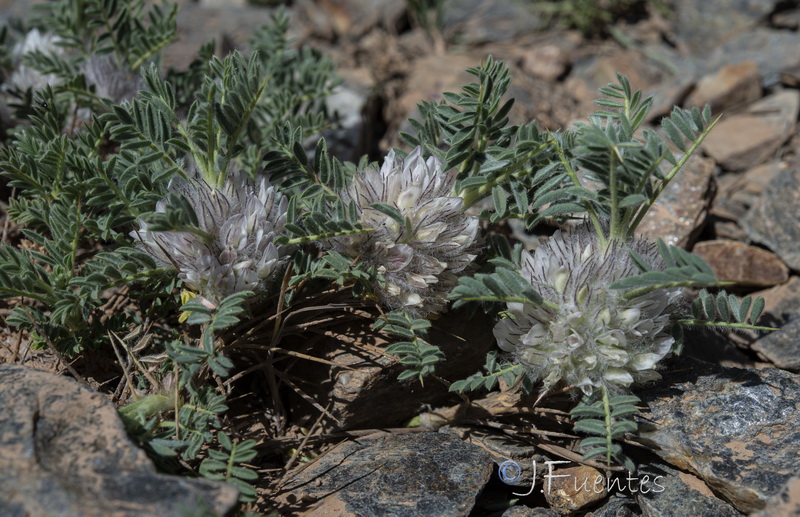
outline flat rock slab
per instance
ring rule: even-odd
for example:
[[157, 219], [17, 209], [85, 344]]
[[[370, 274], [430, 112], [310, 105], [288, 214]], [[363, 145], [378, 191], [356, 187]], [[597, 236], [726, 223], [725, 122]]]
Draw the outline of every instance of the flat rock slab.
[[793, 133], [800, 106], [800, 93], [794, 90], [784, 90], [764, 98], [750, 105], [743, 112], [724, 117], [709, 134], [702, 145], [704, 151], [717, 161], [724, 169], [736, 171], [746, 169], [764, 162], [771, 157]]
[[707, 0], [699, 3], [693, 0], [677, 0], [674, 4], [674, 12], [678, 17], [676, 29], [679, 38], [694, 52], [701, 54], [705, 52], [744, 30], [754, 27], [771, 13], [775, 5], [775, 0]]
[[753, 334], [748, 346], [762, 357], [778, 367], [792, 371], [800, 371], [800, 312], [800, 277], [793, 276], [787, 283], [769, 289], [756, 292], [752, 296], [763, 296], [765, 300], [765, 309], [761, 324], [768, 326], [779, 327], [775, 332]]
[[713, 113], [720, 113], [758, 100], [761, 96], [761, 85], [758, 66], [754, 61], [744, 61], [744, 62], [728, 65], [719, 70], [715, 73], [707, 75], [701, 78], [694, 89], [684, 103], [688, 106], [695, 106], [701, 109], [708, 103]]
[[800, 376], [778, 369], [753, 370], [721, 367], [685, 357], [670, 367], [670, 372], [652, 388], [640, 390], [639, 395], [651, 410], [642, 417], [639, 438], [665, 460], [678, 468], [691, 471], [741, 512], [751, 512], [764, 508], [769, 498], [781, 490], [789, 479], [800, 472], [800, 429], [797, 425], [800, 417]]
[[[774, 30], [764, 27], [757, 27], [748, 31], [736, 30], [735, 36], [713, 50], [707, 59], [700, 60], [705, 73], [712, 73], [724, 66], [745, 61], [753, 61], [758, 65], [761, 76], [762, 86], [769, 88], [777, 85], [780, 81], [781, 72], [787, 68], [798, 64], [797, 50], [800, 46], [800, 34], [794, 31], [782, 30]], [[734, 7], [727, 5], [724, 10], [715, 12], [717, 16], [724, 12], [729, 13], [734, 11]], [[702, 39], [705, 35], [705, 29], [694, 33]], [[708, 2], [696, 2], [692, 0], [685, 0], [703, 6]], [[727, 4], [729, 0], [720, 0]]]
[[640, 483], [636, 498], [642, 512], [642, 517], [682, 517], [686, 516], [701, 517], [737, 517], [741, 515], [733, 506], [715, 496], [704, 482], [693, 475], [673, 469], [663, 465], [647, 465], [639, 467], [635, 476], [642, 481], [648, 476], [649, 484]]
[[765, 245], [775, 253], [791, 268], [796, 270], [800, 269], [800, 212], [797, 208], [800, 204], [800, 170], [793, 168], [780, 171], [766, 189], [759, 203], [750, 209], [742, 221], [742, 226], [750, 237], [755, 241]]
[[797, 517], [800, 513], [800, 477], [795, 477], [789, 480], [782, 490], [768, 501], [767, 508], [757, 513], [751, 514], [751, 517]]
[[800, 372], [800, 318], [794, 318], [776, 331], [771, 332], [753, 343], [751, 348], [772, 363], [781, 368], [795, 372]]
[[305, 501], [316, 501], [304, 516], [360, 516], [391, 515], [395, 517], [409, 516], [452, 517], [469, 515], [477, 497], [492, 474], [493, 463], [489, 454], [479, 447], [463, 442], [451, 434], [431, 432], [400, 435], [385, 434], [343, 443], [324, 455], [292, 479], [278, 499], [292, 505]]
[[221, 515], [233, 508], [238, 498], [238, 491], [232, 486], [203, 479], [194, 479], [160, 474], [143, 451], [135, 446], [128, 437], [115, 408], [104, 396], [68, 378], [17, 365], [0, 366], [0, 406], [3, 410], [0, 420], [0, 504], [0, 516], [55, 515], [66, 517], [112, 517], [154, 515], [162, 516], [199, 515], [211, 510]]
[[701, 257], [710, 265], [716, 276], [721, 281], [731, 281], [744, 286], [769, 287], [788, 281], [788, 268], [778, 257], [766, 250], [739, 242], [723, 240], [701, 242], [694, 246], [693, 252]]
[[714, 161], [694, 155], [672, 181], [646, 215], [636, 231], [652, 239], [661, 238], [668, 244], [680, 247], [687, 247], [701, 230], [705, 222], [712, 196], [712, 179], [715, 165]]

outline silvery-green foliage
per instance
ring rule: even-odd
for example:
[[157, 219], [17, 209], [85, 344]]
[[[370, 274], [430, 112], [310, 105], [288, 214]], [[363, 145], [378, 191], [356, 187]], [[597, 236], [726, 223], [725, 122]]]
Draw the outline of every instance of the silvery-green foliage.
[[65, 0], [55, 0], [37, 6], [36, 15], [30, 22], [36, 28], [18, 36], [17, 47], [25, 53], [22, 61], [11, 79], [9, 89], [17, 97], [18, 117], [25, 119], [33, 99], [28, 89], [40, 90], [49, 84], [55, 91], [54, 100], [62, 104], [64, 111], [77, 112], [64, 129], [71, 133], [80, 124], [88, 122], [91, 111], [102, 110], [101, 97], [119, 101], [133, 95], [141, 83], [137, 78], [142, 65], [158, 61], [160, 51], [177, 37], [176, 17], [177, 7], [171, 4], [146, 4], [141, 0], [118, 2], [103, 0], [87, 0], [80, 2]]
[[413, 315], [420, 316], [441, 312], [447, 303], [446, 296], [457, 283], [457, 278], [474, 260], [477, 247], [478, 218], [465, 214], [463, 198], [452, 195], [457, 171], [443, 171], [439, 159], [434, 156], [425, 159], [419, 146], [403, 159], [392, 149], [379, 169], [369, 168], [357, 173], [348, 187], [340, 193], [344, 204], [354, 203], [360, 224], [367, 232], [337, 237], [329, 240], [329, 246], [343, 255], [376, 267], [384, 282], [375, 289], [382, 301], [392, 308], [403, 308]]
[[609, 288], [615, 281], [638, 274], [640, 270], [632, 255], [636, 255], [652, 269], [663, 269], [664, 265], [654, 244], [640, 238], [626, 242], [613, 241], [605, 248], [588, 228], [583, 227], [569, 233], [559, 231], [533, 253], [523, 252], [521, 274], [541, 295], [543, 303], [537, 305], [514, 302], [508, 304], [507, 317], [496, 324], [494, 331], [500, 349], [512, 353], [516, 360], [535, 381], [541, 381], [543, 392], [558, 386], [575, 386], [588, 395], [596, 388], [605, 386], [617, 391], [625, 390], [635, 381], [658, 379], [656, 364], [670, 352], [675, 339], [671, 335], [671, 317], [681, 293], [681, 288], [653, 289], [634, 298], [626, 298], [623, 292]]
[[[177, 269], [179, 277], [188, 288], [215, 302], [237, 292], [248, 291], [260, 292], [270, 278], [285, 265], [291, 250], [290, 246], [275, 244], [275, 238], [284, 232], [288, 200], [262, 176], [252, 180], [240, 172], [229, 175], [221, 189], [211, 185], [197, 175], [186, 180], [179, 178], [172, 180], [168, 193], [180, 196], [186, 200], [194, 216], [193, 224], [169, 230], [163, 223], [158, 226], [139, 220], [140, 228], [130, 234], [163, 266]], [[168, 204], [163, 200], [156, 205], [156, 214], [165, 214]]]

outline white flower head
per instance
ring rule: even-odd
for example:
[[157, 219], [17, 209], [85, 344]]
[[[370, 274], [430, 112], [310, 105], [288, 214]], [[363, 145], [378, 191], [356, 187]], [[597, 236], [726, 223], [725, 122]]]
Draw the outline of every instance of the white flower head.
[[34, 68], [22, 63], [23, 56], [32, 52], [37, 51], [47, 54], [64, 55], [64, 49], [58, 45], [60, 38], [54, 34], [41, 32], [37, 29], [32, 29], [26, 34], [24, 39], [18, 42], [14, 47], [12, 56], [15, 68], [8, 82], [23, 92], [29, 88], [36, 90], [44, 88], [48, 85], [54, 86], [60, 82], [55, 74], [43, 74]]
[[144, 89], [144, 83], [140, 75], [132, 72], [125, 66], [120, 64], [114, 54], [105, 54], [103, 55], [92, 55], [83, 65], [84, 73], [88, 82], [95, 85], [95, 92], [98, 97], [110, 99], [116, 103], [132, 99], [140, 89]]
[[682, 292], [679, 288], [655, 290], [630, 300], [624, 299], [621, 291], [608, 288], [614, 281], [641, 273], [629, 253], [635, 252], [653, 269], [663, 269], [664, 265], [652, 243], [637, 238], [627, 242], [612, 241], [604, 251], [594, 234], [584, 227], [568, 235], [558, 231], [532, 254], [523, 251], [522, 274], [545, 299], [559, 308], [508, 303], [509, 318], [499, 321], [493, 330], [500, 348], [513, 354], [535, 381], [543, 381], [543, 391], [559, 385], [580, 387], [588, 395], [595, 387], [626, 388], [634, 382], [658, 378], [655, 365], [670, 352], [675, 339], [669, 333], [670, 317]]
[[[214, 187], [198, 176], [188, 180], [174, 179], [167, 190], [187, 199], [195, 211], [200, 232], [152, 231], [144, 220], [139, 221], [140, 229], [130, 235], [161, 264], [176, 268], [180, 279], [191, 289], [208, 299], [217, 301], [231, 294], [247, 290], [260, 291], [272, 275], [280, 270], [291, 252], [291, 247], [275, 244], [274, 239], [284, 231], [288, 201], [262, 175], [253, 181], [241, 172], [230, 175], [221, 189]], [[165, 212], [165, 201], [159, 201], [156, 212]]]
[[[446, 296], [457, 283], [457, 275], [463, 272], [475, 258], [479, 220], [464, 213], [462, 198], [452, 194], [457, 171], [444, 172], [437, 157], [423, 158], [420, 146], [404, 159], [399, 158], [393, 149], [389, 152], [380, 170], [369, 169], [357, 174], [347, 189], [340, 193], [344, 203], [354, 202], [362, 225], [372, 231], [330, 239], [328, 245], [345, 256], [358, 259], [369, 265], [375, 265], [384, 278], [385, 285], [376, 289], [384, 303], [393, 308], [404, 308], [418, 317], [440, 312], [446, 307]], [[371, 206], [376, 203], [388, 204], [397, 210], [405, 222], [399, 221]]]

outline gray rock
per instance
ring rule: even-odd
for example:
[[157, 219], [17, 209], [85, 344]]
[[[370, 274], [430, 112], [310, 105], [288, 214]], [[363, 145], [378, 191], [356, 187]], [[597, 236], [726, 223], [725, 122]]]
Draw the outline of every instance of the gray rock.
[[758, 202], [767, 187], [781, 169], [781, 162], [771, 161], [748, 170], [743, 173], [735, 173], [719, 175], [716, 179], [718, 191], [710, 214], [733, 221], [739, 221], [747, 212], [753, 206]]
[[453, 0], [443, 3], [443, 30], [448, 40], [461, 44], [471, 44], [508, 42], [519, 36], [534, 31], [542, 25], [540, 18], [531, 7], [530, 3], [523, 0]]
[[644, 97], [652, 96], [654, 102], [648, 115], [649, 120], [668, 114], [687, 94], [699, 72], [695, 61], [663, 45], [646, 45], [642, 51], [630, 49], [617, 50], [607, 55], [597, 56], [593, 55], [577, 60], [570, 73], [567, 87], [589, 104], [590, 108], [586, 115], [598, 109], [592, 102], [599, 96], [598, 89], [617, 82], [616, 73], [623, 73], [629, 80], [633, 89], [641, 89]]
[[741, 512], [750, 512], [764, 508], [769, 497], [780, 491], [789, 478], [800, 473], [800, 430], [796, 425], [800, 417], [800, 376], [778, 369], [751, 370], [721, 367], [682, 357], [664, 376], [663, 380], [638, 394], [651, 410], [640, 419], [640, 440], [670, 464], [692, 472], [704, 480], [707, 485]]
[[637, 478], [643, 480], [646, 475], [652, 482], [647, 484], [640, 483], [641, 488], [636, 495], [643, 517], [682, 517], [686, 516], [703, 517], [737, 517], [741, 515], [735, 508], [715, 496], [704, 482], [692, 475], [661, 465], [640, 466], [636, 473]]
[[588, 513], [585, 517], [638, 517], [640, 514], [639, 509], [635, 501], [627, 495], [617, 493], [611, 495], [605, 503], [593, 511]]
[[689, 47], [692, 52], [699, 54], [705, 54], [730, 38], [742, 32], [754, 27], [760, 22], [768, 17], [775, 7], [776, 0], [708, 0], [700, 2], [693, 0], [676, 0], [673, 5], [674, 11], [677, 15], [677, 19], [674, 25], [678, 38]]
[[795, 167], [781, 171], [767, 187], [759, 203], [750, 209], [742, 221], [743, 228], [754, 241], [765, 245], [781, 258], [789, 267], [795, 270], [800, 269], [800, 212], [796, 209], [800, 204], [800, 169]]
[[374, 437], [343, 443], [327, 453], [294, 477], [284, 488], [278, 500], [288, 502], [307, 501], [314, 502], [304, 515], [310, 517], [329, 515], [353, 516], [390, 515], [397, 517], [432, 516], [465, 516], [469, 514], [477, 496], [489, 479], [493, 468], [490, 456], [479, 447], [464, 443], [453, 435], [433, 432], [399, 435], [381, 434]]
[[533, 508], [522, 506], [514, 506], [505, 511], [502, 515], [502, 517], [558, 517], [561, 515], [554, 510], [547, 508]]
[[788, 370], [795, 372], [800, 372], [800, 329], [800, 318], [795, 318], [782, 326], [776, 331], [769, 333], [752, 344], [751, 348], [776, 366]]
[[769, 326], [779, 327], [779, 330], [756, 336], [748, 346], [762, 357], [779, 367], [793, 371], [800, 371], [800, 348], [798, 344], [800, 340], [800, 278], [792, 277], [788, 282], [772, 289], [758, 292], [752, 294], [763, 296], [766, 303], [764, 317], [761, 324]]
[[0, 406], [4, 407], [0, 423], [0, 515], [58, 515], [67, 517], [156, 515], [176, 516], [186, 512], [196, 514], [211, 510], [223, 515], [237, 503], [238, 491], [232, 486], [203, 479], [195, 479], [159, 474], [146, 454], [131, 442], [113, 405], [102, 395], [68, 378], [17, 365], [0, 366]]
[[[751, 31], [740, 32], [732, 39], [712, 52], [710, 56], [703, 62], [705, 73], [713, 73], [725, 66], [748, 60], [755, 61], [758, 65], [761, 76], [762, 86], [769, 87], [777, 85], [780, 80], [780, 73], [783, 69], [795, 65], [799, 60], [797, 50], [800, 46], [800, 34], [795, 32], [770, 30], [765, 28], [757, 28]], [[705, 30], [697, 33], [701, 38], [706, 36]], [[725, 12], [732, 12], [732, 8], [726, 8]], [[697, 2], [698, 6], [707, 2]]]

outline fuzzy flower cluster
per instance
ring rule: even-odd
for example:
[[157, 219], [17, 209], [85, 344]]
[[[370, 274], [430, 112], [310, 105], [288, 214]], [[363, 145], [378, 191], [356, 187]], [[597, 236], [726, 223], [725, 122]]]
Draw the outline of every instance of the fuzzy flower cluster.
[[136, 96], [137, 92], [145, 87], [144, 81], [138, 73], [133, 73], [125, 66], [120, 64], [114, 54], [106, 54], [102, 55], [92, 55], [83, 65], [83, 71], [88, 82], [95, 85], [95, 92], [98, 97], [109, 99], [119, 104], [125, 100], [129, 100]]
[[41, 32], [37, 29], [33, 29], [26, 34], [24, 39], [18, 42], [14, 47], [12, 56], [15, 68], [10, 78], [10, 84], [23, 91], [29, 88], [36, 90], [45, 88], [48, 84], [52, 86], [58, 84], [59, 80], [54, 74], [43, 74], [32, 67], [23, 63], [23, 57], [27, 54], [37, 51], [47, 54], [64, 55], [64, 50], [57, 44], [62, 40], [54, 34]]
[[[399, 158], [393, 150], [389, 152], [380, 170], [368, 169], [357, 175], [347, 189], [340, 193], [344, 203], [354, 202], [357, 208], [361, 225], [371, 231], [331, 239], [327, 244], [343, 255], [376, 267], [386, 284], [375, 288], [384, 303], [393, 308], [404, 308], [417, 317], [440, 312], [446, 307], [448, 293], [457, 283], [457, 276], [474, 261], [479, 220], [463, 212], [463, 199], [452, 194], [457, 171], [443, 172], [440, 161], [435, 157], [424, 159], [422, 149], [418, 147], [404, 159]], [[373, 207], [377, 203], [386, 204], [396, 209], [402, 217], [403, 222]]]
[[[288, 258], [291, 247], [274, 244], [274, 239], [284, 232], [288, 200], [262, 176], [253, 181], [240, 172], [230, 176], [220, 190], [199, 177], [188, 180], [173, 180], [169, 187], [169, 192], [181, 195], [189, 201], [198, 219], [198, 231], [152, 231], [144, 220], [139, 221], [140, 229], [131, 233], [141, 246], [160, 263], [178, 269], [178, 276], [188, 288], [210, 300], [219, 300], [231, 294], [247, 290], [258, 291], [271, 276], [278, 271]], [[165, 212], [165, 201], [157, 203], [156, 212]]]
[[670, 352], [674, 339], [669, 333], [670, 317], [681, 294], [680, 289], [659, 289], [629, 300], [624, 299], [621, 291], [608, 288], [614, 281], [641, 273], [628, 252], [636, 252], [652, 269], [664, 269], [655, 246], [647, 241], [635, 239], [628, 242], [612, 241], [604, 251], [594, 233], [583, 228], [569, 234], [558, 232], [532, 254], [525, 252], [522, 261], [522, 274], [552, 307], [508, 303], [508, 309], [511, 317], [500, 321], [493, 330], [500, 348], [512, 354], [534, 380], [543, 382], [543, 392], [558, 385], [579, 387], [587, 395], [596, 387], [604, 386], [621, 391], [633, 383], [656, 379], [655, 365]]

